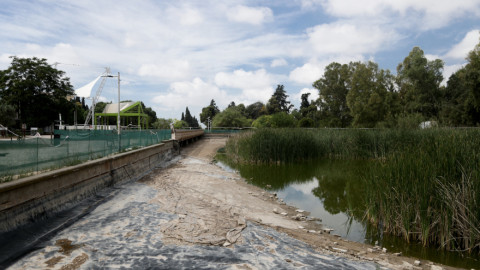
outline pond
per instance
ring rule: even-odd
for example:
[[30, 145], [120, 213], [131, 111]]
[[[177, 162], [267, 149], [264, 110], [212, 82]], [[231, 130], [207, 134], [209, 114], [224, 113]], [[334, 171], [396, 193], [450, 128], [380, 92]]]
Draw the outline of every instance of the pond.
[[448, 252], [433, 248], [426, 248], [417, 243], [408, 243], [401, 238], [382, 234], [382, 229], [367, 225], [363, 218], [365, 211], [363, 179], [370, 161], [321, 160], [305, 162], [300, 164], [278, 165], [243, 165], [237, 166], [232, 164], [221, 155], [217, 155], [218, 164], [228, 170], [235, 169], [239, 171], [240, 175], [250, 183], [273, 192], [277, 192], [279, 198], [284, 200], [288, 204], [310, 212], [312, 217], [320, 218], [324, 226], [333, 229], [335, 233], [349, 240], [374, 245], [376, 243], [392, 252], [402, 252], [403, 255], [415, 257], [455, 267], [480, 269], [480, 257], [456, 252]]

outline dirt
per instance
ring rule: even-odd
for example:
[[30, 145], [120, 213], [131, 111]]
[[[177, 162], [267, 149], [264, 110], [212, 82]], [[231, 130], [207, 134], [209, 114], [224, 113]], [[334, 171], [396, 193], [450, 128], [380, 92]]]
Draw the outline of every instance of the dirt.
[[375, 262], [382, 266], [394, 269], [455, 269], [447, 266], [435, 265], [431, 262], [403, 256], [399, 254], [393, 254], [381, 248], [345, 240], [328, 232], [327, 228], [323, 228], [321, 224], [309, 217], [307, 212], [299, 212], [296, 208], [287, 205], [277, 198], [274, 194], [247, 183], [236, 172], [226, 172], [212, 161], [217, 150], [225, 145], [227, 138], [205, 138], [200, 141], [183, 148], [181, 153], [183, 157], [175, 164], [165, 169], [158, 170], [140, 180], [158, 191], [156, 197], [149, 202], [158, 205], [158, 212], [177, 214], [179, 219], [174, 219], [162, 225], [160, 229], [163, 235], [163, 241], [168, 244], [209, 245], [229, 247], [243, 241], [242, 232], [247, 225], [247, 221], [269, 227], [293, 237], [308, 244], [320, 254], [330, 254], [354, 260]]

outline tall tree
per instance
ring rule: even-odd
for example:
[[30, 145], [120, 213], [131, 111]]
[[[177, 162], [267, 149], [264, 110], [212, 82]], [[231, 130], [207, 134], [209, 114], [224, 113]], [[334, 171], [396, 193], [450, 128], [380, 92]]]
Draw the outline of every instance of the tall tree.
[[245, 108], [245, 113], [246, 117], [250, 119], [254, 119], [254, 120], [265, 114], [266, 110], [265, 105], [261, 102], [256, 102], [249, 105]]
[[74, 107], [74, 103], [67, 101], [67, 97], [74, 94], [73, 88], [68, 78], [64, 76], [64, 72], [57, 69], [48, 64], [46, 59], [32, 58], [24, 58], [12, 57], [12, 61], [9, 68], [0, 72], [0, 98], [5, 103], [13, 106], [17, 113], [21, 122], [31, 126], [43, 126], [50, 125], [58, 116], [59, 112], [67, 116], [70, 109]]
[[360, 62], [352, 63], [350, 65], [353, 73], [351, 79], [351, 88], [347, 95], [347, 104], [353, 118], [353, 125], [359, 127], [374, 127], [379, 122], [384, 120], [389, 113], [389, 110], [392, 104], [390, 104], [392, 99], [388, 97], [394, 90], [394, 82], [393, 77], [387, 69], [387, 71], [379, 69], [376, 63], [370, 61], [365, 64]]
[[351, 69], [350, 69], [349, 65], [333, 62], [326, 67], [324, 74], [321, 78], [313, 83], [313, 87], [319, 90], [319, 105], [325, 125], [339, 127], [346, 127], [350, 125], [352, 117], [351, 118], [349, 107], [348, 109], [346, 98], [350, 88]]
[[206, 125], [207, 125], [207, 123], [208, 119], [213, 120], [214, 116], [220, 112], [220, 111], [215, 102], [214, 99], [212, 99], [209, 106], [202, 108], [202, 112], [200, 114], [200, 122], [201, 122]]
[[269, 100], [266, 107], [269, 114], [272, 114], [280, 112], [284, 112], [289, 113], [291, 108], [293, 107], [287, 99], [289, 95], [286, 95], [286, 92], [283, 85], [277, 85], [277, 87], [274, 93]]
[[443, 79], [442, 70], [443, 72], [443, 61], [439, 59], [430, 61], [424, 56], [424, 52], [418, 47], [414, 47], [407, 57], [397, 67], [397, 83], [404, 112], [408, 114], [419, 113], [428, 118], [437, 117], [441, 102], [440, 84]]

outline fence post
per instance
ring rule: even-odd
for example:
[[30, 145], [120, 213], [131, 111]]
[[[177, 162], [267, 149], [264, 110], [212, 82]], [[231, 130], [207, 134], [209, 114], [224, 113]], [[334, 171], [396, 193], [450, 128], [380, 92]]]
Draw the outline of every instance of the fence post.
[[38, 165], [39, 159], [38, 161], [39, 157], [39, 148], [38, 139], [39, 139], [37, 136], [36, 141], [36, 171], [38, 175], [38, 169], [39, 171]]

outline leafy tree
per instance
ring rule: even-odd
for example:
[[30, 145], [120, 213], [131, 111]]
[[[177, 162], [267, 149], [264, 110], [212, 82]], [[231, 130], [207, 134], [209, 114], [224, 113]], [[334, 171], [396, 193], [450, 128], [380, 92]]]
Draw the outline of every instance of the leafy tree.
[[263, 115], [266, 113], [266, 109], [264, 104], [261, 102], [255, 102], [255, 103], [248, 105], [245, 109], [245, 113], [246, 117], [250, 119], [254, 119], [254, 120]]
[[177, 129], [183, 129], [189, 127], [188, 123], [186, 121], [182, 120], [175, 120], [174, 124], [174, 128]]
[[310, 103], [308, 99], [311, 93], [305, 93], [301, 95], [301, 101], [300, 110], [308, 108], [310, 105]]
[[414, 47], [407, 57], [397, 67], [397, 84], [399, 87], [399, 91], [404, 113], [419, 113], [428, 118], [437, 117], [441, 102], [440, 84], [443, 79], [442, 71], [443, 69], [443, 61], [439, 59], [430, 61], [424, 56], [424, 52], [418, 47]]
[[271, 115], [271, 127], [278, 128], [296, 127], [296, 122], [294, 116], [285, 112], [281, 112]]
[[286, 92], [283, 85], [277, 85], [277, 87], [274, 93], [269, 100], [266, 106], [268, 114], [272, 114], [280, 112], [284, 112], [289, 113], [290, 109], [294, 106], [293, 105], [292, 106], [288, 100], [287, 102], [288, 95], [286, 95]]
[[228, 106], [227, 108], [236, 107], [236, 105], [234, 101], [232, 101]]
[[202, 108], [202, 111], [200, 115], [200, 120], [203, 124], [207, 125], [208, 118], [210, 118], [210, 120], [213, 120], [214, 116], [219, 113], [220, 113], [220, 111], [215, 102], [214, 99], [212, 99], [209, 106]]
[[15, 109], [13, 106], [6, 104], [0, 102], [0, 124], [6, 127], [10, 127], [14, 125], [15, 125]]
[[212, 125], [215, 127], [246, 127], [250, 126], [250, 123], [246, 117], [242, 115], [243, 114], [239, 111], [237, 107], [230, 107], [215, 116], [213, 120]]
[[67, 100], [67, 96], [75, 94], [68, 78], [64, 76], [64, 72], [52, 67], [48, 64], [46, 59], [32, 58], [24, 58], [12, 57], [12, 61], [9, 68], [0, 72], [0, 98], [5, 103], [13, 106], [21, 122], [25, 123], [29, 126], [44, 126], [49, 125], [57, 118], [59, 113], [69, 117], [68, 111], [75, 105]]
[[353, 126], [374, 128], [379, 121], [384, 121], [389, 111], [391, 100], [388, 96], [394, 91], [393, 77], [388, 70], [379, 70], [378, 65], [370, 61], [365, 64], [360, 62], [352, 63], [351, 65], [353, 73], [350, 84], [351, 88], [347, 95], [347, 104], [353, 117]]
[[256, 128], [267, 128], [272, 127], [271, 121], [272, 117], [271, 115], [262, 115], [254, 121], [253, 120], [252, 126]]
[[346, 127], [350, 125], [352, 119], [349, 108], [348, 109], [346, 98], [350, 87], [351, 69], [349, 65], [333, 62], [326, 67], [324, 74], [321, 78], [313, 83], [313, 87], [319, 90], [319, 104], [324, 125], [329, 126], [342, 127]]
[[157, 118], [156, 112], [150, 107], [146, 107], [144, 103], [142, 102], [141, 101], [142, 108], [144, 112], [144, 113], [148, 115], [148, 123], [152, 124], [156, 122]]
[[157, 129], [170, 129], [170, 123], [175, 122], [171, 119], [159, 118], [158, 117], [156, 121], [152, 123], [152, 128]]

